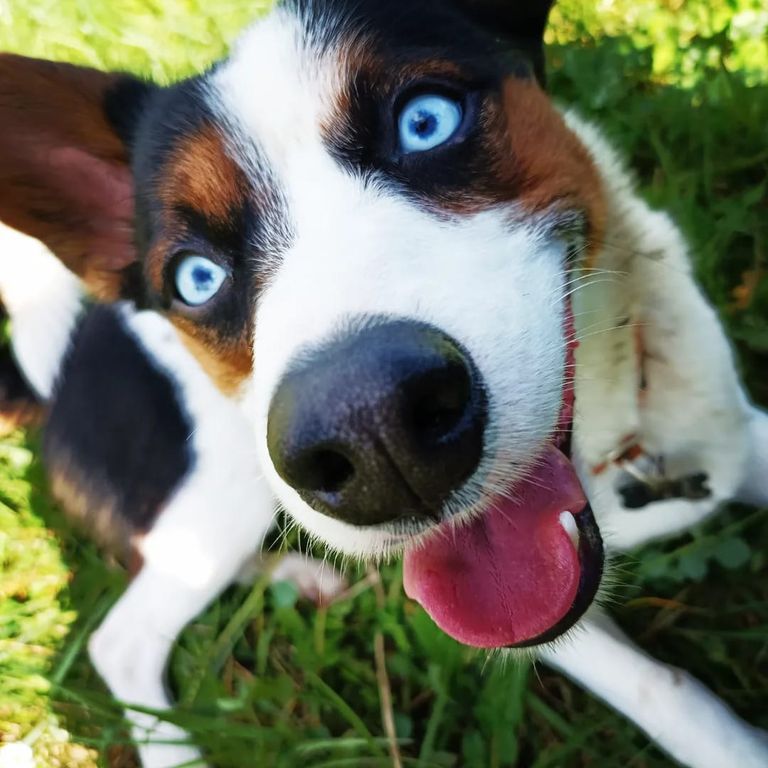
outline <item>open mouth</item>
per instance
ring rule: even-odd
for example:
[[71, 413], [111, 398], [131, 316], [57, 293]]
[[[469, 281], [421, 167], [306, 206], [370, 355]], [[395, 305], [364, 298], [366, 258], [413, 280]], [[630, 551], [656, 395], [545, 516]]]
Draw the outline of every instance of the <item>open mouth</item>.
[[[509, 489], [509, 493], [494, 498], [482, 514], [465, 525], [442, 524], [418, 547], [407, 552], [403, 563], [406, 594], [419, 602], [442, 630], [463, 644], [480, 648], [525, 647], [553, 640], [574, 625], [592, 603], [600, 583], [603, 567], [603, 548], [600, 533], [576, 472], [567, 456], [573, 417], [573, 381], [565, 382], [558, 440], [544, 446], [527, 477]], [[576, 342], [569, 316], [567, 370], [572, 372]]]

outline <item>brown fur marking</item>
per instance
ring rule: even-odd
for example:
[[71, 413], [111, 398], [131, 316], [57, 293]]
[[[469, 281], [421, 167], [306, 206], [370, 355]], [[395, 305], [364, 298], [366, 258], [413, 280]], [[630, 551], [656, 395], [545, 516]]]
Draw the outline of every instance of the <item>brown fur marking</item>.
[[250, 333], [244, 333], [237, 339], [224, 339], [202, 327], [181, 316], [173, 316], [171, 319], [180, 331], [181, 339], [203, 367], [219, 390], [226, 395], [235, 395], [244, 381], [252, 374], [253, 362]]
[[487, 99], [479, 117], [485, 156], [477, 159], [460, 191], [442, 196], [437, 200], [438, 206], [452, 214], [466, 215], [479, 212], [500, 204], [515, 203], [525, 215], [575, 211], [586, 216], [588, 228], [587, 236], [590, 244], [601, 239], [604, 227], [605, 207], [600, 179], [592, 158], [535, 80], [510, 76], [503, 84], [499, 99]]
[[108, 122], [103, 108], [106, 92], [118, 82], [118, 76], [72, 65], [42, 61], [9, 54], [0, 54], [0, 122], [2, 129], [0, 140], [0, 219], [12, 227], [45, 242], [67, 266], [87, 281], [97, 293], [109, 299], [120, 286], [115, 273], [135, 259], [132, 222], [133, 210], [132, 182], [125, 147]]
[[159, 194], [161, 202], [169, 209], [179, 206], [185, 206], [195, 210], [211, 221], [226, 221], [233, 210], [241, 206], [248, 193], [249, 186], [244, 172], [227, 153], [220, 133], [213, 125], [206, 125], [199, 131], [184, 139], [173, 152], [170, 160], [163, 170], [163, 180]]
[[518, 182], [517, 199], [526, 211], [533, 213], [543, 212], [551, 208], [576, 209], [584, 212], [588, 217], [590, 242], [601, 239], [606, 215], [602, 188], [598, 173], [591, 156], [535, 81], [511, 77], [505, 82], [503, 90], [504, 133], [496, 138], [498, 170], [503, 176], [516, 178]]

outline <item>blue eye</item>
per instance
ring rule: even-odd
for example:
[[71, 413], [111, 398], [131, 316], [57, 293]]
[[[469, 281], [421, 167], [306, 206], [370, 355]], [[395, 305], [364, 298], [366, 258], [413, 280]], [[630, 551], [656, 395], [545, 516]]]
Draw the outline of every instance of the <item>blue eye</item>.
[[227, 276], [227, 272], [220, 266], [214, 262], [202, 256], [193, 255], [185, 258], [177, 265], [175, 276], [175, 284], [177, 292], [182, 301], [191, 306], [200, 306], [208, 302], [218, 292]]
[[462, 123], [463, 109], [459, 102], [449, 97], [433, 94], [426, 94], [414, 98], [407, 103], [400, 113], [398, 120], [399, 137], [401, 150], [406, 153], [425, 152], [445, 143], [455, 135]]

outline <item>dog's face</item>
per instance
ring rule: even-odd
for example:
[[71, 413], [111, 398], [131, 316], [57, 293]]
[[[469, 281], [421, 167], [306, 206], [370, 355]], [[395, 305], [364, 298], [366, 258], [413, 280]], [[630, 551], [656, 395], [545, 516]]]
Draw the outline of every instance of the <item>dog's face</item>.
[[464, 642], [484, 647], [535, 643], [556, 635], [575, 620], [594, 597], [601, 566], [599, 536], [560, 437], [571, 424], [572, 320], [568, 300], [574, 256], [599, 237], [603, 217], [600, 185], [592, 161], [541, 90], [541, 36], [549, 4], [448, 0], [415, 3], [331, 0], [285, 3], [246, 34], [226, 61], [199, 77], [162, 90], [126, 78], [9, 57], [0, 60], [0, 113], [12, 139], [0, 151], [1, 184], [0, 219], [46, 241], [98, 294], [130, 298], [167, 314], [223, 392], [239, 399], [256, 435], [262, 467], [282, 504], [305, 528], [338, 550], [357, 555], [382, 555], [406, 549], [406, 586], [445, 630]]

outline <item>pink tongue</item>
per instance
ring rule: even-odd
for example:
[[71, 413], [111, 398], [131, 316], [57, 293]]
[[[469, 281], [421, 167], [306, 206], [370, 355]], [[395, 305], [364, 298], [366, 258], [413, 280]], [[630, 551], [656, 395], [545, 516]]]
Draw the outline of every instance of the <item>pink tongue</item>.
[[519, 644], [533, 639], [555, 626], [568, 612], [576, 597], [581, 571], [576, 548], [560, 522], [560, 514], [566, 510], [577, 516], [587, 503], [573, 467], [557, 448], [548, 446], [537, 462], [533, 474], [513, 488], [514, 501], [499, 498], [488, 511], [467, 525], [453, 529], [444, 525], [419, 548], [407, 553], [404, 564], [404, 585], [407, 594], [421, 604], [440, 628], [460, 642], [474, 647], [491, 648]]

